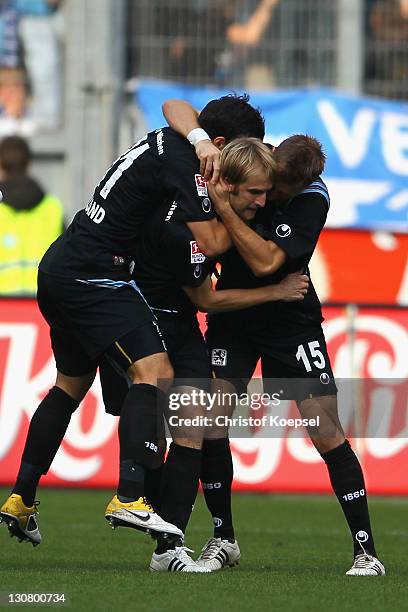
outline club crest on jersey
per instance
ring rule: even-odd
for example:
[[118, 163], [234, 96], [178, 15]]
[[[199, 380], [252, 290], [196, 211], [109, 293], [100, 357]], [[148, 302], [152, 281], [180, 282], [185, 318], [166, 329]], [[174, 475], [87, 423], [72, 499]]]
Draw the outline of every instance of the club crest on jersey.
[[113, 258], [113, 265], [116, 266], [120, 266], [124, 265], [125, 261], [124, 257], [116, 255], [114, 255]]
[[276, 229], [276, 233], [279, 237], [283, 238], [287, 237], [291, 234], [291, 230], [292, 231], [290, 226], [286, 224], [279, 224]]
[[211, 356], [211, 364], [215, 366], [226, 366], [227, 362], [227, 351], [226, 349], [214, 348], [216, 349], [212, 349]]
[[195, 174], [195, 180], [197, 192], [199, 196], [203, 197], [207, 197], [208, 195], [207, 185], [203, 178], [201, 174]]
[[196, 241], [190, 241], [190, 245], [191, 263], [194, 264], [199, 264], [204, 263], [205, 259], [205, 256], [201, 251]]

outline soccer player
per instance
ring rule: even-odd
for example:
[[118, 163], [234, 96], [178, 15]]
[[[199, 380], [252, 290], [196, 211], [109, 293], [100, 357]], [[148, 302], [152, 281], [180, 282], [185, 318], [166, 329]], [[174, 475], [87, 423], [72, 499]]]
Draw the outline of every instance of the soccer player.
[[[279, 284], [248, 290], [213, 291], [209, 274], [214, 264], [200, 252], [189, 229], [169, 215], [168, 205], [157, 212], [145, 226], [136, 257], [136, 268], [138, 272], [138, 284], [157, 317], [174, 371], [176, 388], [172, 388], [172, 396], [183, 394], [184, 401], [175, 413], [168, 409], [166, 416], [169, 422], [173, 439], [162, 475], [162, 485], [160, 497], [160, 513], [163, 519], [175, 525], [185, 532], [197, 491], [202, 460], [201, 450], [206, 424], [184, 425], [185, 420], [197, 417], [202, 420], [209, 415], [203, 402], [186, 405], [185, 400], [194, 389], [210, 391], [210, 365], [204, 340], [199, 330], [196, 315], [197, 309], [215, 312], [235, 310], [268, 301], [301, 299], [307, 290], [307, 276], [299, 274], [290, 275]], [[235, 191], [231, 203], [241, 218], [248, 219], [254, 216], [257, 209], [265, 205], [266, 193], [272, 185], [274, 167], [270, 150], [257, 139], [239, 139], [232, 142], [222, 150], [221, 171], [234, 176]], [[150, 566], [153, 571], [172, 571], [195, 572], [208, 568], [197, 566], [188, 554], [188, 549], [183, 546], [183, 539], [166, 535], [159, 538]], [[101, 381], [106, 397], [107, 391], [117, 405], [122, 382], [104, 365], [101, 370]], [[236, 563], [241, 553], [236, 543], [229, 563]], [[116, 411], [108, 405], [109, 412]], [[115, 394], [108, 391], [115, 388]]]
[[[298, 379], [286, 392], [286, 398], [295, 399], [302, 418], [320, 417], [320, 426], [308, 432], [314, 445], [326, 464], [332, 486], [342, 508], [352, 536], [354, 561], [347, 575], [384, 575], [384, 565], [378, 560], [371, 528], [363, 473], [358, 459], [344, 435], [338, 416], [336, 389], [322, 328], [321, 305], [311, 282], [304, 301], [283, 306], [279, 303], [261, 306], [226, 317], [221, 314], [209, 318], [207, 341], [215, 374], [220, 379], [241, 379], [245, 387], [261, 357], [263, 378]], [[236, 286], [253, 287], [277, 281], [291, 271], [301, 268], [308, 272], [308, 265], [325, 222], [330, 203], [327, 189], [320, 176], [324, 169], [325, 158], [319, 142], [308, 136], [298, 135], [287, 139], [275, 148], [274, 155], [278, 168], [278, 179], [272, 192], [273, 203], [258, 213], [254, 220], [255, 231], [237, 215], [230, 204], [229, 185], [224, 185], [224, 198], [214, 198], [218, 214], [228, 230], [235, 247], [222, 258], [222, 273], [217, 288], [224, 289]], [[210, 482], [222, 482], [219, 489], [204, 489], [208, 506], [212, 505], [212, 515], [218, 519], [213, 536], [204, 548], [198, 563], [216, 570], [224, 565], [223, 552], [228, 554], [228, 540], [234, 538], [229, 490], [233, 471], [222, 473], [230, 454], [228, 438], [219, 443], [219, 455], [211, 473], [204, 476]], [[194, 128], [194, 109], [186, 107], [184, 102], [182, 125], [177, 126], [182, 134]], [[227, 358], [219, 360], [219, 348]], [[216, 192], [221, 195], [223, 187], [218, 185]], [[166, 119], [173, 121], [168, 112]]]
[[[156, 462], [166, 387], [171, 381], [173, 373], [155, 317], [131, 275], [134, 266], [132, 252], [141, 235], [144, 222], [162, 202], [171, 202], [171, 215], [189, 226], [202, 251], [208, 255], [223, 251], [229, 235], [216, 218], [206, 187], [199, 172], [199, 164], [190, 144], [170, 128], [162, 128], [148, 134], [115, 161], [97, 186], [86, 208], [78, 212], [68, 229], [48, 250], [40, 263], [38, 281], [38, 301], [40, 309], [50, 327], [51, 341], [57, 368], [56, 383], [40, 404], [31, 421], [19, 471], [12, 493], [0, 509], [0, 518], [5, 521], [11, 534], [37, 545], [41, 542], [36, 516], [35, 492], [41, 475], [46, 474], [66, 432], [71, 417], [93, 382], [98, 364], [102, 357], [107, 358], [129, 377], [132, 383], [126, 396], [119, 421], [120, 467], [117, 493], [107, 507], [105, 516], [112, 523], [156, 534], [164, 532], [182, 536], [181, 530], [165, 521], [153, 511], [144, 496], [144, 473]], [[264, 124], [262, 116], [243, 97], [225, 96], [208, 104], [202, 115], [202, 123], [213, 136], [214, 143], [220, 147], [239, 134], [263, 138]], [[219, 125], [218, 114], [223, 117], [224, 130], [218, 132]]]

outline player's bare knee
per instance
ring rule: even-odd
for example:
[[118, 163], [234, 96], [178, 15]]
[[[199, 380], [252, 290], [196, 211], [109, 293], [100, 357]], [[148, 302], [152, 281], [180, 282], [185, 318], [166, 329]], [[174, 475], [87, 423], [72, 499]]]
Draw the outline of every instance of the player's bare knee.
[[203, 441], [203, 439], [195, 439], [185, 438], [173, 437], [173, 442], [178, 445], [181, 446], [194, 449], [201, 450]]
[[312, 441], [317, 451], [321, 454], [327, 453], [337, 447], [344, 443], [345, 439], [342, 433], [338, 432], [336, 436], [332, 437], [328, 437], [324, 436], [320, 437], [312, 438]]
[[81, 402], [92, 385], [96, 374], [96, 370], [85, 375], [76, 377], [67, 376], [58, 371], [55, 386], [62, 390], [73, 399], [79, 402]]
[[165, 411], [166, 420], [168, 424], [173, 441], [180, 446], [186, 446], [200, 449], [202, 445], [207, 417], [207, 405], [205, 392], [195, 387], [187, 385], [180, 385], [176, 387], [173, 387], [169, 396], [169, 401]]
[[133, 384], [138, 384], [143, 383], [155, 386], [166, 392], [170, 387], [174, 378], [174, 372], [167, 355], [165, 352], [147, 356], [134, 363], [128, 368], [127, 373]]

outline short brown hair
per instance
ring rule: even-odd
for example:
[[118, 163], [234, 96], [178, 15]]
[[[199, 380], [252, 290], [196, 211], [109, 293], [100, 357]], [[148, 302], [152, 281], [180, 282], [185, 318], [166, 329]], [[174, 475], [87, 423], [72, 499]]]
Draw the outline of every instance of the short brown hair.
[[31, 152], [27, 141], [19, 136], [9, 136], [0, 141], [0, 165], [3, 170], [9, 177], [24, 174], [27, 170], [29, 164], [31, 160]]
[[277, 165], [277, 181], [286, 184], [302, 189], [318, 178], [324, 170], [326, 158], [321, 144], [316, 138], [307, 135], [298, 134], [285, 139], [281, 144], [274, 149], [274, 155]]
[[246, 182], [249, 178], [261, 170], [272, 184], [275, 176], [276, 164], [271, 149], [260, 140], [256, 138], [247, 137], [249, 138], [239, 138], [232, 141], [224, 147], [221, 153], [220, 164], [220, 175], [234, 185], [239, 185]]

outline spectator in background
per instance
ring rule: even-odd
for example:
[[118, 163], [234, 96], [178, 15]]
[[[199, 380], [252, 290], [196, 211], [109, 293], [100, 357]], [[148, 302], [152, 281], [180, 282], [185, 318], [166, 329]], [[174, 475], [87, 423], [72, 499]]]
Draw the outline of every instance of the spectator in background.
[[22, 67], [19, 41], [18, 36], [18, 14], [14, 0], [0, 0], [0, 112], [2, 117], [14, 119], [18, 119], [23, 115], [25, 106], [25, 83], [24, 72]]
[[37, 269], [39, 261], [46, 250], [62, 231], [64, 222], [62, 204], [58, 199], [45, 193], [40, 184], [27, 173], [32, 156], [27, 141], [18, 136], [9, 136], [0, 141], [0, 188], [3, 194], [3, 201], [0, 205], [0, 295], [35, 295], [37, 286]]
[[369, 93], [395, 99], [407, 99], [408, 83], [408, 0], [367, 0], [368, 48], [366, 60], [366, 88]]
[[20, 23], [19, 30], [22, 42], [31, 98], [29, 113], [36, 127], [43, 129], [54, 129], [59, 126], [61, 118], [62, 85], [61, 76], [61, 21], [62, 17], [60, 7], [62, 0], [14, 0], [20, 15]]
[[259, 52], [259, 46], [271, 21], [274, 9], [278, 4], [280, 0], [260, 0], [256, 2], [244, 0], [234, 0], [225, 3], [224, 14], [226, 22], [225, 34], [228, 47], [221, 53], [217, 59], [216, 79], [219, 85], [245, 88], [256, 87], [273, 87], [273, 79], [270, 59], [266, 62]]
[[[260, 60], [259, 45], [271, 20], [274, 8], [280, 0], [221, 0], [217, 2], [209, 3], [204, 0], [193, 0], [184, 3], [179, 0], [158, 2], [156, 13], [156, 32], [159, 37], [165, 35], [168, 41], [165, 57], [165, 77], [184, 82], [214, 84], [226, 87], [271, 86], [271, 61]], [[256, 69], [255, 82], [251, 75], [251, 70]]]

